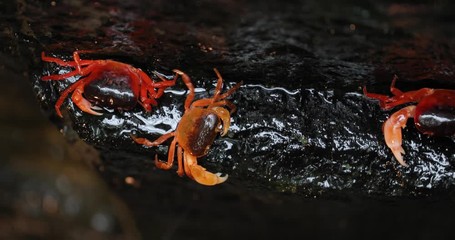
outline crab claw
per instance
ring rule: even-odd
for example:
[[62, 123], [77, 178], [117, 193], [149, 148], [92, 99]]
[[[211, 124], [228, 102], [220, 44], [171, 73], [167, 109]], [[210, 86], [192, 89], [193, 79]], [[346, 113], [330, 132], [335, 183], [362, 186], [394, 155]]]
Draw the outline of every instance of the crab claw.
[[102, 115], [102, 113], [94, 111], [95, 110], [101, 110], [101, 108], [92, 105], [89, 101], [84, 98], [82, 94], [83, 92], [83, 85], [82, 85], [76, 89], [73, 93], [71, 98], [74, 104], [75, 104], [83, 111], [90, 114], [95, 115]]
[[403, 161], [403, 156], [405, 152], [401, 145], [402, 145], [402, 132], [401, 128], [404, 128], [409, 117], [414, 117], [415, 106], [408, 106], [396, 112], [389, 117], [383, 126], [384, 137], [387, 145], [391, 150], [398, 162], [402, 165], [407, 167], [408, 166], [404, 160]]
[[185, 170], [187, 174], [187, 176], [193, 179], [197, 182], [203, 185], [210, 186], [216, 185], [224, 182], [228, 179], [228, 175], [226, 175], [222, 177], [220, 172], [215, 174], [208, 171], [204, 168], [201, 166], [197, 164], [197, 160], [196, 157], [191, 155], [192, 154], [185, 153], [184, 160]]
[[220, 107], [213, 107], [212, 110], [216, 112], [217, 116], [221, 119], [223, 124], [223, 128], [221, 133], [221, 137], [222, 136], [226, 135], [230, 126], [230, 112], [224, 108]]
[[212, 174], [214, 173], [209, 172], [204, 168], [199, 165], [194, 165], [189, 167], [189, 171], [190, 171], [195, 181], [203, 185], [211, 186], [225, 182], [228, 178], [228, 175], [221, 177], [221, 173]]

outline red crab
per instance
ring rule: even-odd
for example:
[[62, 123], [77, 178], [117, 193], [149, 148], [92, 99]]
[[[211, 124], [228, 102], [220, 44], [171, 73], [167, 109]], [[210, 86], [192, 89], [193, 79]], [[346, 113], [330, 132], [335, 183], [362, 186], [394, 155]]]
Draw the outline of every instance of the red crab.
[[[197, 164], [197, 158], [206, 155], [218, 132], [223, 136], [227, 133], [230, 125], [230, 115], [236, 110], [236, 106], [226, 98], [240, 87], [241, 82], [237, 84], [225, 93], [221, 94], [223, 79], [218, 71], [214, 69], [215, 73], [217, 74], [218, 80], [214, 95], [210, 98], [200, 99], [193, 102], [194, 96], [194, 87], [190, 79], [186, 74], [179, 70], [173, 70], [176, 74], [181, 75], [183, 80], [190, 91], [185, 101], [185, 111], [175, 131], [163, 135], [153, 142], [145, 138], [139, 138], [132, 136], [133, 140], [138, 143], [147, 146], [158, 146], [170, 138], [174, 137], [169, 148], [168, 159], [166, 163], [159, 160], [157, 155], [155, 155], [155, 163], [158, 168], [167, 170], [172, 167], [174, 159], [176, 144], [177, 146], [177, 154], [178, 168], [177, 172], [180, 177], [186, 174], [189, 178], [193, 179], [199, 183], [205, 185], [214, 185], [222, 183], [227, 180], [227, 175], [222, 177], [220, 173], [214, 174]], [[228, 110], [224, 107], [231, 108]]]
[[398, 76], [394, 76], [390, 89], [393, 96], [389, 96], [367, 92], [366, 87], [363, 88], [363, 92], [367, 97], [379, 100], [382, 109], [387, 110], [399, 105], [414, 102], [418, 104], [407, 106], [393, 113], [386, 121], [383, 126], [383, 132], [387, 146], [391, 149], [395, 157], [401, 165], [408, 166], [402, 156], [405, 152], [402, 146], [402, 135], [401, 128], [405, 128], [408, 118], [413, 117], [415, 125], [419, 131], [427, 135], [442, 136], [455, 136], [455, 90], [423, 88], [413, 91], [403, 92], [394, 87]]
[[115, 108], [119, 110], [128, 110], [133, 108], [139, 102], [146, 111], [151, 111], [151, 105], [156, 106], [158, 102], [155, 100], [162, 96], [166, 88], [175, 85], [177, 73], [173, 80], [167, 80], [158, 75], [162, 82], [154, 82], [148, 75], [141, 70], [130, 65], [116, 61], [110, 60], [84, 60], [79, 57], [79, 52], [89, 52], [87, 51], [75, 51], [73, 54], [74, 61], [65, 61], [58, 58], [46, 56], [43, 51], [41, 57], [43, 61], [56, 63], [61, 66], [74, 68], [76, 69], [64, 74], [44, 76], [41, 79], [45, 81], [52, 80], [63, 80], [77, 75], [81, 76], [78, 80], [63, 91], [60, 96], [55, 105], [55, 109], [58, 116], [62, 117], [60, 110], [61, 106], [68, 94], [73, 93], [71, 98], [74, 104], [79, 107], [82, 111], [95, 115], [101, 115], [103, 114], [94, 110], [100, 110], [99, 106], [111, 108]]

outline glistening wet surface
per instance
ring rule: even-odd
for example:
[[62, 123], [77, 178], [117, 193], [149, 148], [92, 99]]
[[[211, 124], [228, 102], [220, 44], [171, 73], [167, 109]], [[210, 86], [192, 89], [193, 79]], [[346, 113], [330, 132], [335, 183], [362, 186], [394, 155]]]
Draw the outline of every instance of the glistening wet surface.
[[[2, 221], [8, 237], [33, 236], [71, 238], [89, 236], [94, 239], [138, 238], [136, 227], [143, 239], [202, 239], [215, 236], [224, 239], [240, 238], [366, 236], [390, 236], [390, 229], [402, 228], [393, 235], [401, 238], [429, 236], [450, 236], [450, 218], [453, 213], [454, 155], [452, 138], [432, 138], [418, 132], [410, 121], [403, 132], [408, 168], [399, 165], [383, 141], [381, 125], [393, 111], [381, 111], [377, 102], [364, 97], [361, 88], [366, 85], [369, 91], [389, 94], [389, 86], [394, 75], [398, 75], [397, 87], [405, 91], [428, 87], [453, 89], [454, 49], [451, 6], [449, 2], [424, 3], [367, 2], [360, 4], [349, 1], [335, 4], [327, 1], [278, 3], [270, 2], [230, 2], [226, 1], [162, 2], [71, 1], [67, 3], [53, 2], [18, 1], [2, 4], [2, 127], [5, 134], [1, 144], [7, 160], [2, 168]], [[187, 178], [180, 178], [175, 172], [156, 169], [153, 162], [155, 153], [166, 160], [168, 143], [156, 148], [145, 148], [131, 141], [131, 133], [154, 139], [176, 128], [183, 113], [183, 103], [188, 91], [182, 82], [168, 89], [149, 114], [139, 106], [130, 111], [104, 109], [101, 117], [82, 113], [68, 98], [62, 106], [63, 120], [55, 116], [54, 105], [61, 91], [80, 78], [76, 77], [56, 82], [42, 82], [40, 76], [67, 72], [72, 69], [40, 61], [41, 52], [70, 61], [74, 50], [95, 50], [81, 55], [82, 59], [111, 59], [134, 65], [156, 79], [155, 71], [172, 79], [172, 69], [178, 68], [190, 75], [196, 87], [196, 99], [212, 96], [217, 78], [212, 69], [216, 67], [225, 79], [226, 89], [243, 80], [243, 85], [230, 99], [239, 108], [232, 115], [232, 124], [226, 137], [216, 139], [207, 156], [200, 159], [200, 164], [210, 170], [229, 174], [229, 181], [213, 188], [200, 186]], [[111, 195], [118, 195], [133, 216], [115, 205], [117, 197]], [[67, 228], [77, 225], [77, 233], [55, 230]], [[82, 209], [86, 201], [99, 203]], [[73, 158], [64, 154], [75, 151]], [[81, 172], [72, 176], [71, 171]]]

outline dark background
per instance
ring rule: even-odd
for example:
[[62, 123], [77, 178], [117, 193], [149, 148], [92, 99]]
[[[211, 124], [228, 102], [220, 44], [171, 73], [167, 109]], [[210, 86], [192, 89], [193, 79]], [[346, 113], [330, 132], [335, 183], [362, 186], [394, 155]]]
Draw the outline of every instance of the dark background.
[[[121, 3], [117, 1], [1, 1], [0, 94], [0, 239], [142, 239], [352, 238], [453, 239], [451, 219], [455, 211], [453, 197], [455, 153], [452, 138], [430, 138], [419, 134], [410, 121], [404, 133], [404, 146], [409, 168], [399, 166], [383, 142], [380, 125], [391, 113], [381, 111], [376, 103], [361, 96], [361, 87], [367, 85], [370, 91], [387, 94], [393, 74], [400, 76], [398, 87], [406, 91], [423, 87], [454, 88], [454, 28], [453, 5], [448, 1], [393, 2], [307, 1], [266, 2], [262, 1], [166, 1]], [[230, 174], [226, 183], [210, 188], [198, 185], [189, 179], [178, 177], [174, 172], [155, 169], [152, 161], [155, 150], [138, 147], [129, 138], [129, 133], [138, 132], [153, 138], [160, 134], [146, 129], [157, 118], [173, 121], [165, 107], [175, 106], [179, 115], [183, 96], [169, 91], [155, 111], [145, 115], [139, 107], [131, 112], [106, 114], [102, 118], [84, 115], [68, 101], [64, 104], [65, 116], [63, 120], [54, 116], [53, 107], [59, 91], [68, 86], [67, 82], [49, 84], [39, 81], [41, 75], [62, 70], [57, 66], [43, 64], [38, 57], [42, 51], [68, 60], [75, 49], [96, 49], [87, 59], [110, 58], [140, 67], [149, 74], [154, 70], [167, 74], [174, 68], [180, 68], [191, 76], [196, 86], [206, 89], [198, 97], [208, 96], [215, 80], [212, 68], [217, 67], [230, 85], [243, 79], [244, 85], [232, 99], [240, 109], [233, 115], [234, 123], [227, 137], [216, 141], [207, 157], [201, 160], [201, 165]], [[106, 124], [106, 119], [123, 121], [122, 125]], [[166, 155], [166, 147], [157, 150], [162, 157]], [[141, 116], [147, 121], [138, 123], [137, 116]]]

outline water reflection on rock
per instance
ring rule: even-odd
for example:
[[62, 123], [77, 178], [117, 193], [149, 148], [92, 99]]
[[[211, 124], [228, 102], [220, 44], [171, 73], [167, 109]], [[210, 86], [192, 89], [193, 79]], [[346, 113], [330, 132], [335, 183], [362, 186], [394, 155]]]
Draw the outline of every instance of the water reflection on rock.
[[[94, 164], [107, 182], [133, 209], [142, 233], [148, 237], [179, 238], [267, 238], [276, 227], [287, 230], [278, 234], [280, 238], [296, 238], [295, 232], [311, 239], [314, 232], [345, 238], [348, 230], [371, 237], [371, 232], [400, 227], [394, 237], [421, 237], [420, 231], [447, 238], [446, 232], [452, 233], [453, 199], [432, 204], [414, 199], [436, 195], [451, 196], [455, 185], [453, 138], [438, 139], [422, 136], [411, 126], [405, 129], [407, 156], [412, 163], [409, 169], [397, 165], [383, 141], [381, 124], [391, 113], [381, 111], [375, 102], [367, 100], [361, 93], [361, 86], [368, 85], [373, 92], [387, 92], [393, 75], [398, 73], [403, 90], [434, 86], [454, 88], [454, 24], [453, 4], [447, 1], [437, 1], [401, 4], [388, 1], [223, 1], [118, 1], [104, 0], [95, 2], [84, 0], [46, 2], [19, 0], [0, 9], [8, 22], [3, 28], [6, 57], [1, 58], [13, 73], [27, 73], [43, 110], [68, 139], [79, 137], [102, 152], [102, 165]], [[60, 92], [73, 80], [50, 83], [39, 81], [43, 73], [65, 71], [54, 65], [44, 64], [38, 57], [42, 50], [67, 60], [75, 49], [97, 50], [86, 59], [115, 59], [140, 68], [152, 76], [155, 70], [171, 76], [174, 67], [185, 71], [201, 89], [195, 98], [208, 97], [216, 81], [211, 68], [218, 67], [228, 85], [243, 80], [245, 84], [232, 98], [239, 110], [232, 116], [233, 124], [228, 135], [215, 141], [208, 155], [200, 160], [207, 169], [229, 173], [229, 181], [214, 189], [203, 188], [170, 172], [156, 170], [153, 163], [154, 154], [165, 155], [168, 147], [144, 148], [131, 142], [131, 133], [145, 135], [152, 139], [175, 128], [182, 114], [186, 87], [180, 83], [168, 90], [152, 113], [144, 113], [140, 107], [129, 112], [106, 111], [102, 118], [81, 113], [68, 99], [63, 106], [67, 115], [63, 121], [53, 116], [53, 106]], [[21, 182], [15, 191], [28, 213], [44, 216], [62, 213], [69, 218], [78, 217], [90, 197], [81, 193], [85, 200], [60, 189], [77, 185], [67, 176], [62, 178], [59, 170], [48, 174], [56, 179], [43, 181], [45, 191], [33, 182], [26, 184], [29, 194], [21, 194]], [[37, 110], [39, 106], [8, 107], [11, 101], [20, 105], [25, 87], [0, 100], [4, 125], [0, 131], [8, 136], [0, 146], [3, 152], [25, 151], [38, 155], [49, 151], [63, 162], [65, 148], [39, 148], [50, 131], [24, 131], [11, 116], [15, 112], [25, 120], [29, 111]], [[82, 222], [98, 233], [116, 231], [117, 222], [110, 211], [93, 209]], [[382, 199], [413, 199], [402, 204], [365, 200], [338, 200], [353, 195], [355, 199], [365, 195]], [[20, 179], [22, 169], [15, 170], [15, 165], [6, 165], [15, 178]], [[21, 83], [19, 76], [7, 76], [8, 83]], [[333, 196], [336, 202], [321, 198], [311, 201], [306, 197]], [[9, 93], [13, 84], [5, 84], [1, 90]], [[36, 122], [25, 121], [23, 128], [35, 126]], [[9, 55], [20, 56], [20, 60], [10, 61]], [[17, 141], [12, 148], [9, 139]], [[58, 146], [54, 141], [45, 145]], [[152, 226], [159, 226], [159, 233]]]

